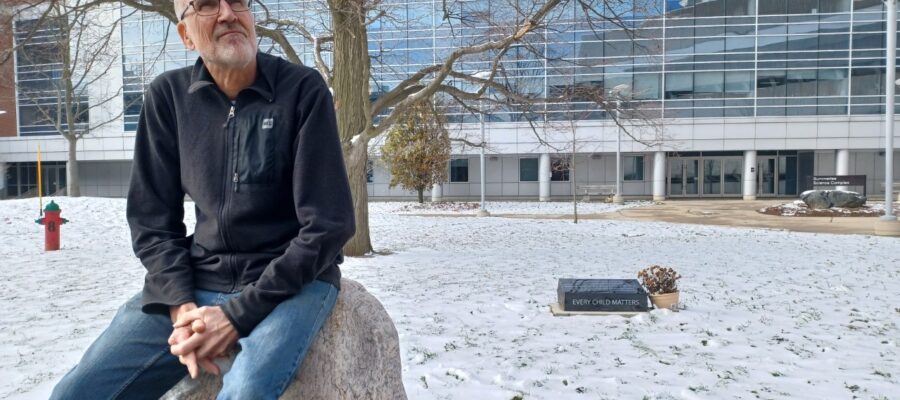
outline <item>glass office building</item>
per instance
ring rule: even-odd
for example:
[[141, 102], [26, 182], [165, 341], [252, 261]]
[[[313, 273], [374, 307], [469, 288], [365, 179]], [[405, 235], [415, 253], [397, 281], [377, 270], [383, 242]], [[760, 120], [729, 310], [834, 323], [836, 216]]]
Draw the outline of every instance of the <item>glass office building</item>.
[[[545, 25], [506, 52], [498, 81], [519, 94], [548, 99], [585, 87], [603, 93], [625, 84], [622, 123], [632, 136], [622, 135], [624, 195], [646, 197], [738, 197], [795, 196], [807, 187], [807, 175], [866, 174], [868, 194], [879, 194], [884, 173], [883, 124], [885, 81], [885, 14], [881, 0], [637, 0], [612, 2], [602, 15], [618, 16], [618, 21], [589, 20], [575, 1], [552, 11]], [[486, 162], [486, 189], [488, 198], [545, 199], [568, 197], [574, 185], [615, 184], [615, 142], [619, 131], [609, 111], [594, 100], [573, 96], [562, 102], [535, 103], [527, 107], [491, 106], [486, 112], [489, 152]], [[442, 1], [384, 1], [388, 16], [369, 25], [369, 47], [372, 64], [371, 97], [378, 97], [421, 68], [443, 61], [454, 49], [495, 39], [506, 28], [502, 22], [516, 18], [508, 0], [448, 2], [446, 11]], [[123, 135], [133, 135], [145, 85], [161, 71], [191, 65], [197, 54], [184, 51], [172, 24], [158, 16], [124, 8], [122, 25]], [[477, 149], [457, 148], [448, 166], [450, 181], [435, 190], [432, 196], [448, 199], [474, 199], [480, 195]], [[316, 1], [267, 0], [253, 7], [259, 21], [268, 14], [295, 20], [314, 33], [326, 31], [327, 21]], [[372, 198], [414, 198], [414, 194], [388, 187], [388, 171], [377, 159], [378, 145], [374, 146], [369, 192]], [[446, 107], [453, 134], [478, 138], [480, 116], [452, 103]], [[456, 70], [473, 76], [490, 68], [492, 53], [461, 58]], [[297, 35], [289, 37], [305, 65], [313, 65], [313, 47]], [[261, 50], [278, 52], [278, 48], [263, 40]], [[465, 82], [450, 80], [451, 85], [472, 90]], [[540, 4], [519, 1], [520, 6], [531, 10]], [[575, 164], [567, 159], [574, 145]]]

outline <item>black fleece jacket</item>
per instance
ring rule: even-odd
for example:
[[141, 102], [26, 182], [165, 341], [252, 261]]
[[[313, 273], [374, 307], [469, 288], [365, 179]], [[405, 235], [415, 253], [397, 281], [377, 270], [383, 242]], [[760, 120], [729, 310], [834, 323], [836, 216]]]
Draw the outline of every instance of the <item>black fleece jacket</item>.
[[[193, 301], [195, 288], [224, 292], [242, 292], [222, 308], [242, 337], [248, 335], [280, 302], [300, 292], [305, 284], [317, 279], [340, 285], [341, 248], [355, 232], [352, 202], [338, 135], [332, 96], [317, 71], [260, 52], [257, 56], [257, 77], [252, 86], [241, 91], [233, 104], [216, 85], [200, 58], [192, 67], [165, 72], [149, 84], [136, 133], [133, 168], [127, 203], [127, 216], [135, 252], [147, 270], [143, 292], [143, 312], [168, 313], [169, 307]], [[186, 193], [195, 203], [197, 221], [193, 235], [187, 237], [183, 217], [183, 201]]]

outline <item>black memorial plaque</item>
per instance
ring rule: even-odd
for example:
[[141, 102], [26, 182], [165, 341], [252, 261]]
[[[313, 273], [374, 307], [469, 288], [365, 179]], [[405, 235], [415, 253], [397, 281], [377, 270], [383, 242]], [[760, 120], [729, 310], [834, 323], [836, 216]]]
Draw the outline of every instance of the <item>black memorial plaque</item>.
[[647, 293], [636, 279], [560, 279], [558, 285], [558, 299], [560, 307], [566, 311], [633, 312], [641, 312], [650, 310]]

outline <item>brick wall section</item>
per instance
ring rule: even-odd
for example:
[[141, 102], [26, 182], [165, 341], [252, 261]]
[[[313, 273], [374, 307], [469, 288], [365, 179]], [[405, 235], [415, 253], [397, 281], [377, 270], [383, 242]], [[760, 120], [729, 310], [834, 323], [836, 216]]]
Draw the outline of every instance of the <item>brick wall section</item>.
[[[14, 137], [18, 135], [16, 121], [16, 92], [14, 87], [15, 75], [13, 57], [12, 56], [5, 62], [0, 63], [0, 109], [7, 113], [0, 115], [0, 137]], [[12, 48], [13, 42], [12, 26], [11, 26], [9, 17], [0, 11], [0, 49], [8, 50]], [[0, 62], [4, 57], [3, 50], [0, 50]], [[0, 5], [8, 4], [7, 1], [0, 0]]]

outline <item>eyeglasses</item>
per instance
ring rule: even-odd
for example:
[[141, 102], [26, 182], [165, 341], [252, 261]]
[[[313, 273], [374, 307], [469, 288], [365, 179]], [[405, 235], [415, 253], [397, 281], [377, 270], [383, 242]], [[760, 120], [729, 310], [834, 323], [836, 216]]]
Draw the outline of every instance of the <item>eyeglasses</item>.
[[[181, 13], [179, 20], [183, 20], [190, 9], [193, 8], [198, 16], [211, 16], [218, 15], [220, 11], [220, 0], [193, 0], [188, 3], [188, 7]], [[244, 12], [250, 10], [251, 0], [225, 0], [228, 4], [233, 12]]]

